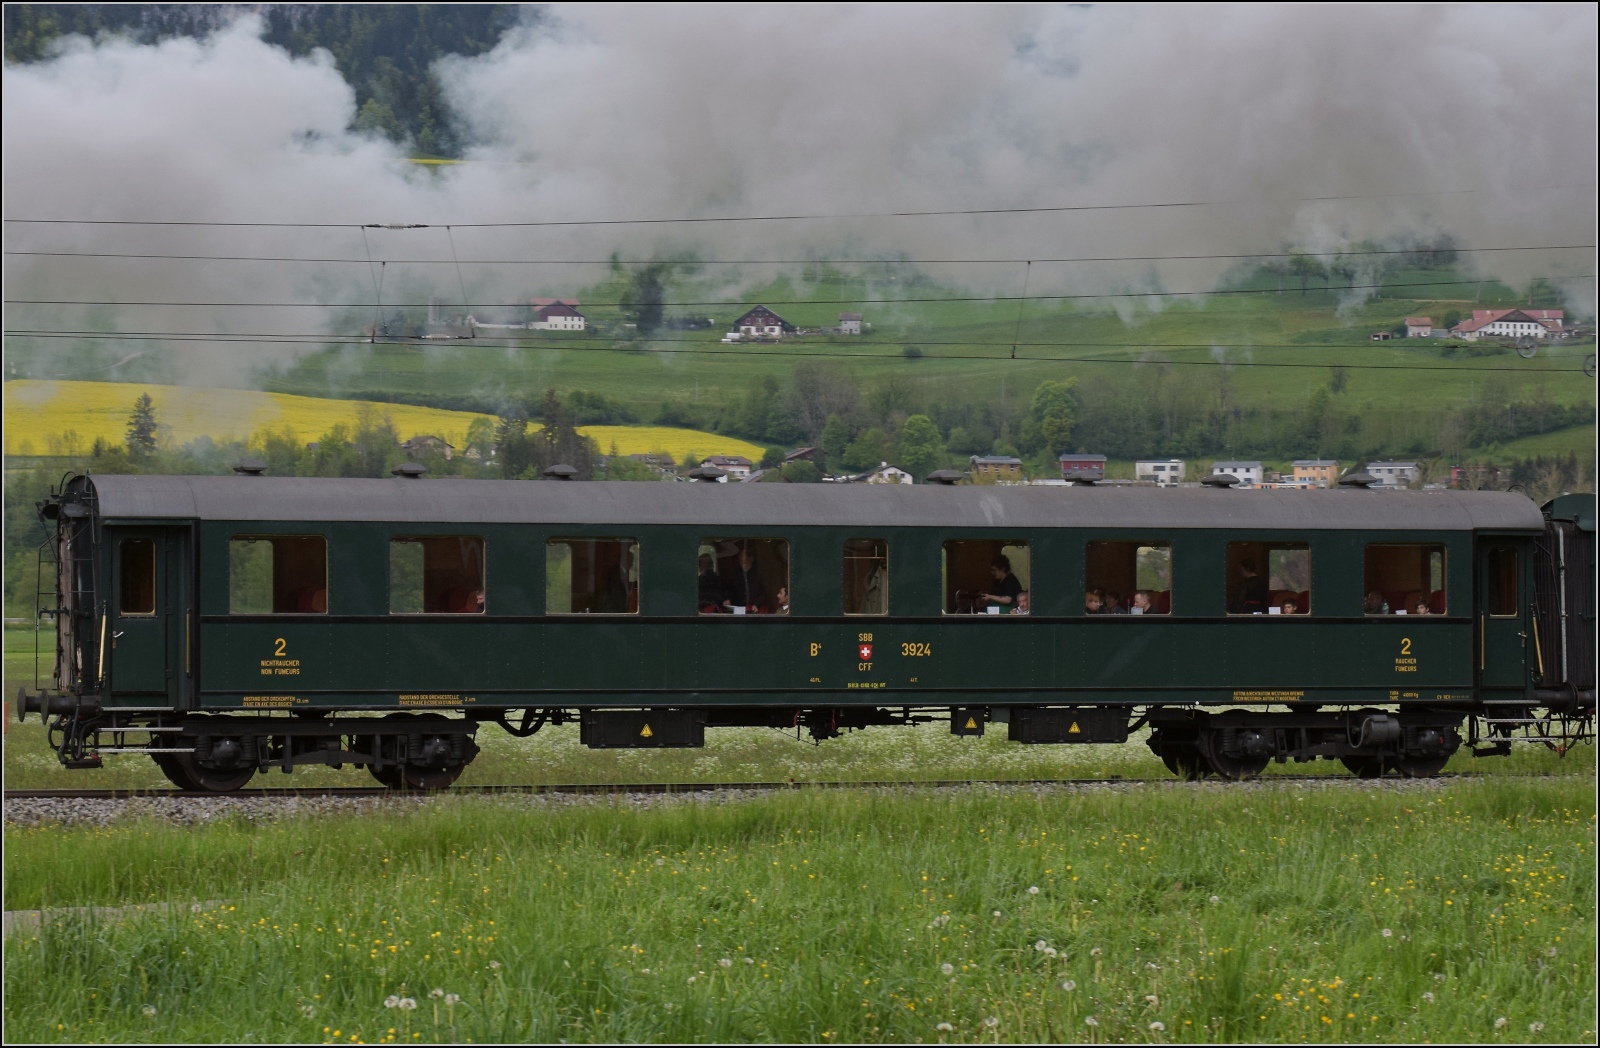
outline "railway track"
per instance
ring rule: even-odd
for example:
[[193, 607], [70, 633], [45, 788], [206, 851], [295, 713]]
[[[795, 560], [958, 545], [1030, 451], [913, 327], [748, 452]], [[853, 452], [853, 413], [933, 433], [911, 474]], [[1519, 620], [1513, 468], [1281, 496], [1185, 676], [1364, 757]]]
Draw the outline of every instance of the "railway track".
[[[1181, 780], [1170, 778], [1111, 777], [1107, 778], [944, 780], [890, 780], [847, 782], [782, 781], [778, 782], [584, 784], [455, 786], [435, 792], [375, 787], [296, 787], [241, 789], [227, 793], [176, 790], [171, 788], [78, 790], [55, 789], [3, 791], [4, 801], [48, 799], [113, 800], [140, 798], [241, 798], [286, 800], [313, 797], [376, 798], [386, 796], [599, 795], [643, 795], [905, 788], [950, 788], [966, 786], [1004, 786], [1008, 787], [1179, 784]], [[1367, 785], [1412, 781], [1392, 776], [1379, 781], [1340, 775], [1285, 775], [1260, 776], [1255, 782], [1344, 782]], [[1432, 776], [1434, 780], [1489, 778], [1489, 773], [1459, 772]]]

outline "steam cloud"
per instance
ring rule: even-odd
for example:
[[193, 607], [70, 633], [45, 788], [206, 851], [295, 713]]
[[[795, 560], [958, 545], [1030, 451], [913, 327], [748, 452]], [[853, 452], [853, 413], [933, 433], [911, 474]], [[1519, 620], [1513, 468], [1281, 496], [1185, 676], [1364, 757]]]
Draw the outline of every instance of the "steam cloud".
[[[1210, 205], [1018, 215], [452, 230], [461, 259], [624, 259], [688, 252], [715, 259], [879, 258], [1009, 259], [1338, 250], [1362, 239], [1421, 242], [1447, 234], [1466, 247], [1587, 243], [1595, 224], [1596, 12], [1592, 6], [848, 7], [603, 7], [556, 7], [553, 17], [510, 33], [492, 53], [438, 66], [451, 103], [477, 142], [466, 164], [427, 172], [401, 161], [389, 144], [348, 134], [355, 98], [326, 55], [299, 61], [259, 40], [260, 24], [248, 16], [206, 40], [68, 42], [54, 60], [4, 70], [4, 186], [7, 217], [462, 224], [479, 222], [896, 212], [1206, 201]], [[373, 271], [362, 264], [58, 259], [11, 255], [6, 273], [7, 298], [319, 303], [319, 310], [10, 306], [8, 329], [113, 326], [122, 330], [309, 334], [350, 328], [349, 304], [373, 301]], [[444, 230], [382, 231], [184, 227], [11, 225], [5, 226], [8, 251], [81, 251], [450, 261]], [[1215, 260], [1033, 265], [1030, 291], [1208, 290], [1235, 262]], [[464, 266], [465, 293], [478, 303], [574, 292], [597, 278], [600, 266]], [[1593, 309], [1592, 251], [1473, 255], [1480, 272], [1523, 287], [1532, 276], [1569, 277], [1568, 294]], [[177, 371], [189, 382], [237, 382], [274, 347], [176, 346]], [[385, 301], [462, 297], [452, 264], [383, 266]], [[1022, 265], [923, 265], [934, 277], [988, 294], [1018, 294]], [[727, 268], [728, 292], [773, 271]], [[69, 344], [40, 342], [31, 351], [39, 361]]]

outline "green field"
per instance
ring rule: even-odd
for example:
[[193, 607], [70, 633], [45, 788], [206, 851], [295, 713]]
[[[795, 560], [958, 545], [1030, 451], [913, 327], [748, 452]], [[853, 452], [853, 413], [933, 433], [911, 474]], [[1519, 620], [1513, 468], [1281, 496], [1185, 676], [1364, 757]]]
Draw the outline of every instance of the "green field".
[[5, 1029], [14, 1041], [633, 1042], [1590, 1042], [1594, 1041], [1594, 778], [1503, 779], [1406, 788], [1181, 785], [1064, 791], [908, 790], [768, 796], [746, 801], [556, 806], [492, 799], [448, 799], [365, 814], [186, 826], [136, 821], [99, 829], [8, 829], [4, 835], [7, 909], [169, 901], [186, 905], [120, 919], [66, 915], [7, 943]]

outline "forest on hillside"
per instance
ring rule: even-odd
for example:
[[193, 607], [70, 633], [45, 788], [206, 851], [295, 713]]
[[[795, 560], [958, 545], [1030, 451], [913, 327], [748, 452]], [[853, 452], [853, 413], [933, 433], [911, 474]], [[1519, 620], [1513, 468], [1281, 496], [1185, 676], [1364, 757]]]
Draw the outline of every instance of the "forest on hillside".
[[4, 11], [4, 54], [6, 62], [34, 62], [50, 56], [52, 42], [72, 33], [89, 37], [121, 34], [141, 43], [211, 33], [247, 11], [260, 14], [265, 26], [263, 39], [301, 57], [320, 47], [330, 52], [342, 77], [355, 89], [357, 110], [352, 129], [380, 134], [425, 156], [458, 157], [464, 144], [431, 66], [444, 55], [476, 56], [493, 48], [508, 28], [540, 17], [540, 8], [509, 4], [7, 4]]

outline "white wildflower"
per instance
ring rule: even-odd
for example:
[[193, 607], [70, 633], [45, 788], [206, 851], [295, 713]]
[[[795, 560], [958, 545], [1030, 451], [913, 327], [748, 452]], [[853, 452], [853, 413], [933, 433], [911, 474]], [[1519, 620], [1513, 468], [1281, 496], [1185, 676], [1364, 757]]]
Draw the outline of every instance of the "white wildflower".
[[651, 973], [651, 968], [643, 968], [640, 973], [647, 975]]
[[1545, 952], [1545, 956], [1552, 958], [1556, 957], [1558, 952], [1557, 948], [1551, 945]]
[[1540, 1033], [1544, 1028], [1544, 1023], [1536, 1021], [1529, 1024], [1529, 1029], [1530, 1033]]
[[941, 1032], [952, 1032], [954, 1028], [953, 1025], [948, 1022], [941, 1022], [937, 1024], [936, 1029]]
[[460, 995], [453, 993], [445, 994], [444, 1003], [448, 1006], [452, 1007], [461, 1001]]
[[501, 963], [496, 960], [491, 960], [488, 964], [489, 969], [498, 969], [501, 967]]
[[1090, 950], [1090, 957], [1098, 957], [1102, 955], [1102, 949], [1099, 947], [1095, 947]]
[[728, 958], [722, 958], [717, 962], [719, 966], [725, 969], [728, 969], [732, 967], [733, 961]]
[[1043, 952], [1047, 947], [1047, 942], [1041, 939], [1035, 942], [1034, 949], [1038, 952]]
[[1001, 911], [997, 910], [992, 911], [992, 916], [996, 918], [1001, 917]]
[[1150, 970], [1159, 970], [1160, 966], [1153, 962], [1147, 962], [1146, 968]]
[[1085, 1025], [1092, 1027], [1097, 1027], [1100, 1025], [1097, 1019], [1094, 1015], [1088, 1015], [1085, 1020]]
[[945, 963], [940, 966], [941, 971], [944, 975], [948, 976], [953, 974], [955, 969], [952, 963]]
[[147, 1017], [154, 1017], [157, 1013], [155, 1006], [147, 1004], [142, 1009], [143, 1015]]
[[665, 866], [665, 859], [659, 857], [654, 860], [654, 865], [658, 866]]
[[1058, 957], [1059, 953], [1057, 949], [1053, 947], [1046, 947], [1044, 952], [1048, 957], [1053, 958]]
[[1027, 890], [1029, 895], [1037, 895], [1041, 892], [1038, 886], [1030, 886]]
[[1158, 1020], [1150, 1023], [1148, 1028], [1152, 1031], [1157, 1032], [1163, 1032], [1166, 1030], [1164, 1023]]
[[1508, 1025], [1509, 1021], [1507, 1018], [1502, 1016], [1497, 1018], [1494, 1023], [1495, 1029], [1502, 1029]]
[[743, 963], [747, 965], [753, 965], [756, 963], [753, 957], [747, 956], [743, 958]]
[[435, 988], [429, 992], [429, 998], [438, 999], [444, 997], [445, 992], [440, 988]]
[[983, 1019], [983, 1025], [988, 1028], [992, 1029], [998, 1026], [1000, 1021], [998, 1017], [994, 1016]]
[[398, 1006], [400, 1002], [400, 998], [396, 995], [391, 995], [386, 997], [383, 1003], [385, 1008], [394, 1008]]
[[403, 1011], [415, 1010], [417, 1007], [417, 1003], [415, 999], [408, 997], [399, 999], [398, 1008]]
[[692, 984], [697, 981], [697, 976], [688, 976], [687, 983]]
[[1217, 895], [1212, 895], [1209, 899], [1210, 904], [1215, 905], [1220, 904], [1220, 897]]
[[1392, 930], [1388, 928], [1381, 929], [1381, 936], [1385, 938], [1390, 938], [1393, 934]]
[[1435, 981], [1440, 982], [1444, 981], [1447, 977], [1445, 973], [1437, 972], [1433, 974]]
[[1060, 984], [1062, 990], [1069, 992], [1074, 991], [1077, 987], [1077, 983], [1073, 980], [1067, 980]]
[[1145, 1001], [1153, 1007], [1159, 1007], [1159, 999], [1157, 995], [1153, 994], [1149, 994], [1144, 997]]
[[1429, 1004], [1435, 1003], [1435, 995], [1431, 992], [1424, 992], [1422, 995], [1422, 1000]]
[[315, 1015], [315, 1006], [308, 1004], [301, 1007], [301, 1012], [304, 1017], [309, 1018], [313, 1018]]

